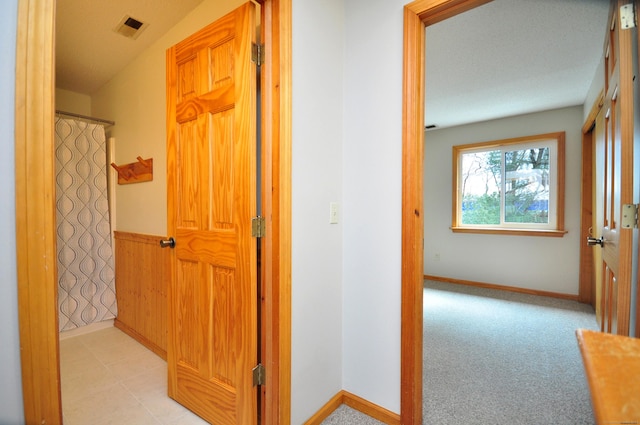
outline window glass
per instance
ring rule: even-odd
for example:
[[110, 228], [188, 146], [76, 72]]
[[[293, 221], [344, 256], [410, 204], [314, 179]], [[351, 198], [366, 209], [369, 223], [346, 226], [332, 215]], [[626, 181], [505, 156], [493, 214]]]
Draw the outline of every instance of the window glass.
[[542, 230], [562, 231], [563, 218], [558, 216], [563, 214], [564, 180], [564, 133], [548, 134], [468, 145], [454, 146], [454, 206], [453, 229], [469, 229]]

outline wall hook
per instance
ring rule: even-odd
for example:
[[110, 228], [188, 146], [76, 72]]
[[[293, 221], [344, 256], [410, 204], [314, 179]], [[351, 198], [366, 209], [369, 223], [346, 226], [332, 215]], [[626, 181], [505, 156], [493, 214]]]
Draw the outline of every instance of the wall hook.
[[136, 162], [121, 165], [117, 165], [111, 162], [111, 166], [118, 172], [118, 184], [128, 184], [149, 181], [153, 181], [153, 158], [144, 159], [139, 155]]

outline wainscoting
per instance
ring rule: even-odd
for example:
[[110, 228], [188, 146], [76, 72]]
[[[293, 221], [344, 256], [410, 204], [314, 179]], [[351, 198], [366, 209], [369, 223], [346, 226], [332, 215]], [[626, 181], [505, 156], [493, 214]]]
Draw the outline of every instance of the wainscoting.
[[170, 250], [161, 248], [159, 242], [163, 237], [115, 231], [115, 277], [118, 312], [114, 325], [161, 357], [166, 360], [167, 340], [167, 292], [170, 276]]

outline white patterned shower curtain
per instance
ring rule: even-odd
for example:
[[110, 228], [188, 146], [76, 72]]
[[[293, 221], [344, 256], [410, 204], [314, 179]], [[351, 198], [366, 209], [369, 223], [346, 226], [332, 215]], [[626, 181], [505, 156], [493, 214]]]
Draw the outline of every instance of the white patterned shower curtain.
[[63, 331], [114, 318], [117, 312], [115, 290], [114, 259], [112, 245], [107, 190], [107, 167], [104, 125], [57, 117], [55, 129], [56, 137], [55, 157], [56, 161], [56, 200], [59, 330]]

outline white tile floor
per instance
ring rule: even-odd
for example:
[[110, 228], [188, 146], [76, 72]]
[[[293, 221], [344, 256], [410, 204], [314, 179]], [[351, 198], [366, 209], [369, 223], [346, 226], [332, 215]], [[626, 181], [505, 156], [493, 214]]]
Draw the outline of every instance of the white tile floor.
[[115, 424], [140, 425], [144, 424], [185, 425], [207, 424], [203, 420], [172, 400], [167, 395], [167, 367], [165, 361], [116, 328], [111, 327], [90, 333], [60, 340], [60, 357], [63, 415], [64, 425], [94, 425]]

